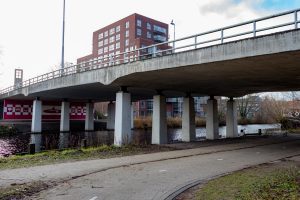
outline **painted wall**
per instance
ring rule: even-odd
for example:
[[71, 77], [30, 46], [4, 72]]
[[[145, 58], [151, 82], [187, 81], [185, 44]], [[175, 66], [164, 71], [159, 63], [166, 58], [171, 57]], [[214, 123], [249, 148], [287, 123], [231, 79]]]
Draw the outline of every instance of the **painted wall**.
[[[21, 100], [4, 100], [3, 117], [4, 120], [32, 120], [33, 101]], [[60, 120], [61, 104], [61, 102], [43, 101], [42, 104], [42, 108], [43, 110], [42, 115], [42, 119], [45, 120]], [[70, 103], [70, 120], [85, 120], [85, 111], [86, 113], [85, 103], [81, 103], [75, 102], [74, 103]]]

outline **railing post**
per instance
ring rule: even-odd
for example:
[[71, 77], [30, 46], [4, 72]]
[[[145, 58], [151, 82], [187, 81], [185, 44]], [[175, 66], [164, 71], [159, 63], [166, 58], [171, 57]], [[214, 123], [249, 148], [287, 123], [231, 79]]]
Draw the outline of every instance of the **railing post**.
[[253, 36], [256, 37], [256, 21], [254, 21], [253, 24]]
[[224, 38], [224, 30], [222, 28], [221, 33], [221, 44], [223, 44]]
[[295, 29], [299, 28], [298, 27], [298, 15], [297, 17], [298, 14], [296, 10], [294, 14], [295, 20]]
[[195, 36], [195, 43], [194, 48], [197, 49], [197, 36]]

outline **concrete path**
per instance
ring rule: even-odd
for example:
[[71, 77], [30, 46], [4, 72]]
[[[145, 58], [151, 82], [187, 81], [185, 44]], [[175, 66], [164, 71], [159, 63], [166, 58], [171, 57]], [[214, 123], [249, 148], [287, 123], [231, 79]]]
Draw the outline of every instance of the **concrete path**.
[[[84, 176], [59, 184], [58, 186], [47, 191], [44, 191], [32, 199], [75, 200], [83, 200], [122, 199], [120, 200], [164, 199], [174, 192], [187, 184], [197, 180], [202, 180], [226, 173], [238, 170], [243, 168], [300, 154], [300, 140], [292, 141], [274, 144], [260, 145], [254, 145], [243, 148], [238, 148], [239, 144], [231, 145], [223, 145], [225, 151], [213, 153], [190, 156], [201, 152], [201, 149], [196, 149], [173, 152], [168, 152], [172, 158], [176, 152], [179, 158], [175, 159], [169, 159], [153, 162], [118, 167]], [[143, 158], [144, 161], [153, 159], [155, 157], [163, 159], [165, 153], [160, 154], [129, 157], [120, 159], [114, 159], [122, 162], [133, 163], [138, 160]], [[215, 146], [201, 148], [203, 149], [214, 151], [221, 147]]]
[[[43, 181], [60, 181], [69, 180], [73, 178], [107, 170], [108, 169], [132, 165], [133, 164], [145, 163], [169, 159], [171, 159], [217, 152], [228, 151], [273, 143], [284, 142], [298, 139], [287, 137], [284, 138], [280, 137], [271, 138], [247, 139], [238, 139], [236, 142], [223, 140], [212, 142], [201, 142], [182, 144], [172, 144], [177, 148], [183, 148], [188, 146], [194, 149], [192, 149], [173, 151], [140, 155], [115, 158], [72, 162], [57, 164], [25, 168], [5, 170], [0, 170], [0, 187], [7, 187], [14, 183], [23, 183], [40, 180]], [[198, 146], [199, 148], [194, 148]]]

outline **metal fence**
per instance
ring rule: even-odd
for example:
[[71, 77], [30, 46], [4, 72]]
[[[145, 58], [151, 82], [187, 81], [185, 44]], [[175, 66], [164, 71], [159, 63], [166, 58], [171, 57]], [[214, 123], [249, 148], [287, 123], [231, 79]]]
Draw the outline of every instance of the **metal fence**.
[[18, 84], [4, 89], [0, 91], [0, 95], [8, 93], [12, 91], [49, 80], [73, 74], [97, 69], [107, 67], [139, 61], [156, 57], [164, 56], [185, 51], [191, 50], [238, 40], [248, 38], [255, 37], [272, 33], [277, 32], [295, 29], [298, 29], [300, 8], [293, 10], [241, 23], [190, 36], [153, 45], [124, 52], [99, 59], [95, 59], [77, 64], [66, 68], [54, 71], [29, 79]]

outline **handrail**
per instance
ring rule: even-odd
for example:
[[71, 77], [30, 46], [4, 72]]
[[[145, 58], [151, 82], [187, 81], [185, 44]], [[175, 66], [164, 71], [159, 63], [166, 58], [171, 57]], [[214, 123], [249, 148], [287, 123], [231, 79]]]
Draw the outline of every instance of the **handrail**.
[[[287, 28], [290, 29], [298, 29], [298, 25], [300, 22], [298, 19], [300, 8], [268, 16], [236, 24], [201, 33], [196, 34], [189, 36], [144, 47], [120, 53], [106, 57], [87, 61], [70, 66], [63, 69], [56, 70], [24, 81], [20, 83], [1, 90], [0, 91], [0, 95], [6, 94], [12, 91], [16, 90], [49, 80], [57, 78], [87, 71], [96, 70], [96, 69], [134, 62], [160, 56], [164, 56], [188, 50], [200, 48], [210, 44], [213, 45], [231, 41], [237, 40], [242, 36], [246, 38], [256, 37], [258, 33], [262, 33], [261, 35], [265, 35], [262, 32], [275, 30], [279, 28], [293, 26], [293, 28]], [[279, 17], [285, 16], [294, 14], [293, 20], [288, 20], [286, 22], [270, 26], [257, 28], [260, 22]], [[240, 28], [246, 25], [252, 25], [252, 29], [248, 30], [242, 30], [242, 32], [238, 32], [230, 35], [226, 35], [225, 32], [234, 28]], [[220, 33], [219, 37], [212, 36], [208, 40], [201, 41], [201, 36], [208, 36], [214, 33]], [[179, 45], [177, 44], [183, 42], [184, 44]], [[193, 39], [192, 44], [189, 40]], [[176, 47], [172, 46], [170, 45], [175, 45]]]

